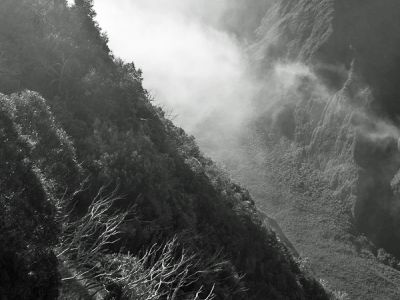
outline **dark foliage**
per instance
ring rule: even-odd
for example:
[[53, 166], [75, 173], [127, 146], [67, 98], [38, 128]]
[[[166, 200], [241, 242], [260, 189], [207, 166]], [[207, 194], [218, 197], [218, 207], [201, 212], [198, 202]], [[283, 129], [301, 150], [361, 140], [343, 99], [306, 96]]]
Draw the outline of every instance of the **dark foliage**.
[[[208, 292], [215, 283], [215, 295], [220, 299], [326, 299], [325, 292], [315, 281], [302, 273], [272, 232], [262, 226], [262, 221], [246, 191], [230, 182], [209, 160], [203, 157], [192, 139], [165, 119], [161, 110], [153, 106], [147, 93], [142, 86], [142, 73], [132, 64], [126, 64], [113, 57], [107, 46], [107, 39], [93, 19], [95, 15], [90, 1], [81, 0], [69, 9], [63, 0], [0, 0], [0, 91], [7, 94], [33, 89], [42, 95], [47, 102], [36, 93], [26, 92], [3, 97], [1, 123], [1, 204], [2, 223], [0, 240], [4, 246], [0, 255], [2, 278], [11, 278], [0, 281], [0, 291], [11, 299], [55, 299], [59, 285], [56, 259], [51, 249], [57, 242], [56, 201], [78, 189], [84, 178], [89, 178], [87, 187], [75, 200], [74, 218], [84, 214], [100, 187], [117, 185], [123, 198], [115, 203], [115, 209], [126, 209], [135, 204], [137, 217], [125, 224], [120, 241], [108, 250], [136, 253], [162, 239], [168, 239], [180, 232], [197, 238], [189, 242], [190, 248], [210, 256], [220, 250], [229, 263], [220, 273], [203, 276], [192, 288], [195, 292], [203, 285]], [[240, 274], [244, 274], [243, 282], [237, 279]]]
[[29, 158], [29, 149], [27, 143], [21, 139], [12, 119], [13, 110], [11, 100], [1, 96], [0, 103], [0, 121], [1, 125], [0, 140], [0, 245], [0, 294], [9, 299], [54, 299], [58, 296], [59, 275], [57, 271], [57, 260], [51, 248], [57, 241], [58, 224], [54, 222], [55, 208], [49, 201], [48, 196], [42, 184], [39, 172]]

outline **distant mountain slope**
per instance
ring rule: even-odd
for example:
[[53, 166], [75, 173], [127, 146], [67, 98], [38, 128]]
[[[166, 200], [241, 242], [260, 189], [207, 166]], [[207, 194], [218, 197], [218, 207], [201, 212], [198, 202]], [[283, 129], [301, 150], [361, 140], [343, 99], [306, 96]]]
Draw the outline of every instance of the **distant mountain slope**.
[[[232, 162], [231, 168], [239, 180], [248, 186], [259, 207], [276, 219], [301, 255], [309, 257], [318, 277], [325, 278], [337, 288], [341, 288], [357, 299], [396, 299], [400, 298], [398, 262], [392, 255], [399, 256], [398, 172], [399, 168], [398, 132], [398, 72], [400, 4], [396, 1], [289, 0], [272, 2], [259, 26], [255, 27], [256, 35], [248, 47], [255, 72], [266, 84], [254, 103], [259, 114], [249, 131], [249, 146], [237, 158], [249, 157], [247, 171], [237, 170]], [[288, 87], [275, 92], [269, 83], [277, 67], [286, 68], [296, 78]], [[297, 72], [299, 64], [306, 71]]]
[[304, 273], [272, 231], [263, 225], [263, 220], [247, 191], [229, 180], [211, 161], [203, 156], [193, 140], [164, 117], [164, 113], [152, 104], [148, 93], [142, 86], [142, 74], [135, 66], [114, 58], [107, 46], [107, 41], [95, 21], [91, 1], [77, 0], [75, 6], [69, 8], [63, 0], [0, 0], [0, 122], [1, 154], [0, 205], [1, 224], [0, 229], [0, 297], [7, 299], [55, 299], [60, 295], [61, 299], [88, 298], [90, 293], [96, 292], [104, 299], [209, 299], [288, 299], [328, 299], [327, 294], [316, 280]]

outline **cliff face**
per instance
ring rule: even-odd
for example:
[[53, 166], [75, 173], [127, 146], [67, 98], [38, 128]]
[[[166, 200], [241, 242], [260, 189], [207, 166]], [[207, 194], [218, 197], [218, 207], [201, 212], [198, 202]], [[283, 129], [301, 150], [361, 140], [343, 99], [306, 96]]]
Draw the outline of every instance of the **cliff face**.
[[[259, 36], [254, 46], [257, 53], [256, 57], [261, 60], [276, 58], [301, 61], [312, 65], [314, 70], [324, 73], [328, 73], [324, 78], [328, 84], [334, 84], [339, 74], [331, 74], [343, 68], [348, 70], [353, 59], [357, 60], [358, 73], [364, 82], [372, 88], [378, 106], [388, 112], [395, 110], [395, 101], [397, 89], [390, 78], [396, 78], [398, 74], [398, 55], [396, 50], [400, 43], [398, 36], [399, 24], [397, 12], [400, 6], [396, 1], [388, 0], [378, 2], [374, 1], [349, 1], [317, 0], [315, 1], [286, 1], [276, 2], [268, 11], [261, 25], [257, 30]], [[341, 76], [342, 84], [346, 76]]]
[[264, 226], [264, 218], [256, 209], [248, 191], [231, 182], [211, 161], [202, 155], [194, 140], [166, 119], [162, 110], [154, 106], [142, 83], [142, 73], [131, 63], [125, 63], [113, 57], [107, 46], [107, 41], [95, 21], [91, 1], [77, 0], [75, 6], [68, 7], [64, 1], [5, 0], [0, 2], [0, 108], [1, 175], [0, 182], [0, 239], [2, 246], [0, 253], [0, 297], [8, 299], [56, 299], [59, 295], [63, 299], [86, 297], [96, 289], [106, 299], [148, 299], [149, 295], [155, 298], [198, 299], [214, 296], [219, 299], [327, 299], [326, 293], [316, 281], [304, 273], [272, 231]]
[[[399, 110], [397, 78], [400, 69], [398, 63], [400, 40], [399, 18], [400, 4], [396, 1], [343, 1], [325, 0], [305, 1], [274, 1], [266, 13], [249, 48], [254, 70], [267, 83], [254, 102], [259, 108], [268, 103], [269, 108], [260, 113], [251, 128], [262, 159], [249, 163], [251, 168], [261, 170], [263, 181], [257, 184], [251, 183], [238, 172], [238, 177], [249, 185], [259, 204], [276, 219], [300, 253], [310, 257], [318, 276], [326, 278], [336, 287], [342, 287], [353, 297], [362, 299], [377, 298], [397, 299], [400, 293], [392, 288], [392, 284], [400, 282], [396, 271], [379, 263], [385, 250], [395, 255], [400, 256], [398, 197], [397, 193], [399, 161], [397, 118]], [[295, 83], [277, 93], [270, 93], [268, 80], [275, 74], [277, 64], [291, 68], [299, 63], [308, 71], [297, 75]], [[367, 286], [363, 281], [374, 282], [374, 287]], [[397, 267], [396, 261], [392, 259], [391, 267]]]

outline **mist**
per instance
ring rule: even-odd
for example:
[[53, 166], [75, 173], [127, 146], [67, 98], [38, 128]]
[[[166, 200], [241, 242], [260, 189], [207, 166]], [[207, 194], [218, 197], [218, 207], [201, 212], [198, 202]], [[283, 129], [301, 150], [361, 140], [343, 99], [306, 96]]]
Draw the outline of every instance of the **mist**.
[[155, 100], [155, 104], [161, 106], [173, 122], [195, 136], [202, 150], [208, 155], [220, 162], [243, 144], [241, 138], [246, 132], [246, 126], [260, 116], [271, 110], [279, 114], [281, 108], [289, 102], [302, 100], [298, 92], [305, 78], [308, 86], [322, 101], [326, 101], [332, 96], [310, 68], [301, 63], [277, 63], [265, 76], [254, 75], [248, 58], [245, 45], [232, 34], [223, 29], [224, 15], [234, 5], [227, 0], [212, 1], [183, 0], [122, 0], [115, 2], [104, 0], [94, 0], [98, 23], [109, 36], [109, 44], [115, 56], [122, 58], [126, 62], [133, 61], [144, 73], [144, 87], [149, 90]]
[[220, 29], [219, 22], [226, 9], [227, 1], [167, 0], [125, 0], [114, 2], [103, 0], [94, 0], [98, 23], [109, 36], [109, 44], [115, 56], [120, 57], [125, 61], [132, 61], [144, 72], [144, 86], [153, 96], [156, 104], [162, 107], [173, 121], [189, 133], [195, 135], [201, 147], [211, 156], [216, 143], [225, 145], [234, 143], [237, 133], [250, 116], [252, 99], [258, 90], [258, 84], [248, 76], [248, 61], [244, 50], [235, 37]]
[[[297, 62], [276, 61], [272, 56], [270, 62], [262, 61], [268, 68], [264, 74], [253, 74], [255, 69], [247, 54], [246, 45], [231, 32], [226, 31], [221, 23], [226, 12], [231, 6], [233, 1], [193, 0], [124, 0], [112, 3], [105, 0], [94, 0], [100, 26], [108, 33], [111, 48], [115, 55], [126, 61], [132, 61], [144, 71], [144, 85], [154, 97], [157, 104], [163, 107], [176, 124], [195, 136], [201, 148], [206, 154], [225, 167], [233, 179], [247, 186], [262, 209], [268, 210], [266, 202], [273, 185], [268, 179], [268, 152], [265, 148], [274, 146], [266, 145], [267, 135], [276, 131], [286, 144], [280, 149], [283, 159], [291, 160], [290, 155], [304, 146], [295, 139], [303, 139], [298, 134], [308, 135], [307, 129], [316, 133], [321, 132], [321, 140], [326, 143], [315, 151], [327, 146], [332, 147], [330, 141], [340, 144], [341, 140], [335, 140], [335, 129], [342, 129], [341, 118], [350, 114], [354, 115], [347, 139], [351, 139], [354, 128], [355, 137], [361, 137], [372, 150], [362, 154], [367, 156], [374, 151], [383, 155], [395, 141], [400, 151], [400, 132], [397, 125], [391, 121], [374, 115], [362, 106], [354, 105], [360, 100], [366, 103], [373, 93], [364, 93], [368, 88], [359, 77], [352, 81], [353, 65], [350, 70], [341, 65], [334, 65], [319, 63], [313, 66]], [[319, 128], [295, 127], [304, 125], [306, 121], [296, 119], [295, 111], [301, 101], [325, 102], [320, 106], [329, 108], [328, 117], [321, 111], [319, 126], [328, 125], [325, 132]], [[312, 71], [319, 68], [347, 81], [339, 90], [334, 90], [320, 72]], [[338, 175], [337, 169], [345, 167], [336, 165], [337, 157], [327, 157], [326, 176]], [[399, 160], [397, 153], [389, 158], [392, 165], [398, 166]], [[370, 180], [379, 185], [378, 175], [370, 173]], [[246, 127], [256, 121], [259, 132]], [[394, 177], [390, 168], [384, 175], [389, 178]], [[343, 97], [344, 101], [335, 101], [335, 97]], [[353, 184], [352, 189], [364, 188]], [[312, 159], [325, 155], [317, 153]], [[392, 184], [397, 185], [398, 174]], [[397, 204], [391, 210], [398, 212]], [[269, 45], [263, 45], [263, 49], [267, 49]], [[350, 162], [354, 157], [346, 157]], [[270, 43], [263, 38], [263, 43]]]

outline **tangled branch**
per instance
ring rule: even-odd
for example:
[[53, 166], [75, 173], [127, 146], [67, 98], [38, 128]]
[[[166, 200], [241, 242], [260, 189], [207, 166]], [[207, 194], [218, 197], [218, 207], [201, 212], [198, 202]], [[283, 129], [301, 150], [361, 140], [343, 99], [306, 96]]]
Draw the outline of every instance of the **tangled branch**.
[[[63, 215], [62, 219], [63, 228], [57, 253], [59, 258], [70, 271], [72, 275], [61, 279], [65, 281], [78, 280], [90, 291], [94, 294], [100, 293], [105, 294], [118, 294], [121, 299], [135, 299], [150, 300], [163, 299], [174, 300], [181, 299], [210, 300], [214, 298], [214, 285], [208, 288], [207, 293], [204, 286], [198, 287], [199, 277], [208, 273], [217, 272], [223, 268], [225, 262], [218, 262], [218, 255], [207, 259], [207, 263], [203, 262], [198, 255], [192, 253], [180, 245], [176, 237], [162, 245], [156, 244], [139, 256], [130, 254], [112, 253], [108, 250], [109, 246], [117, 242], [120, 231], [120, 226], [126, 219], [129, 212], [115, 212], [113, 205], [118, 198], [114, 193], [104, 196], [102, 188], [91, 203], [85, 215], [78, 219], [71, 221], [68, 213]], [[197, 285], [197, 292], [186, 292], [196, 290]]]
[[100, 189], [90, 205], [85, 215], [77, 220], [71, 221], [71, 213], [61, 213], [62, 233], [58, 247], [57, 256], [68, 263], [70, 267], [75, 269], [74, 276], [62, 279], [63, 281], [78, 278], [82, 280], [95, 276], [97, 262], [99, 257], [107, 254], [108, 246], [118, 241], [117, 237], [120, 232], [119, 227], [126, 218], [129, 212], [117, 213], [113, 212], [112, 208], [114, 203], [121, 198], [115, 196], [114, 192], [108, 195], [103, 195], [103, 189]]

